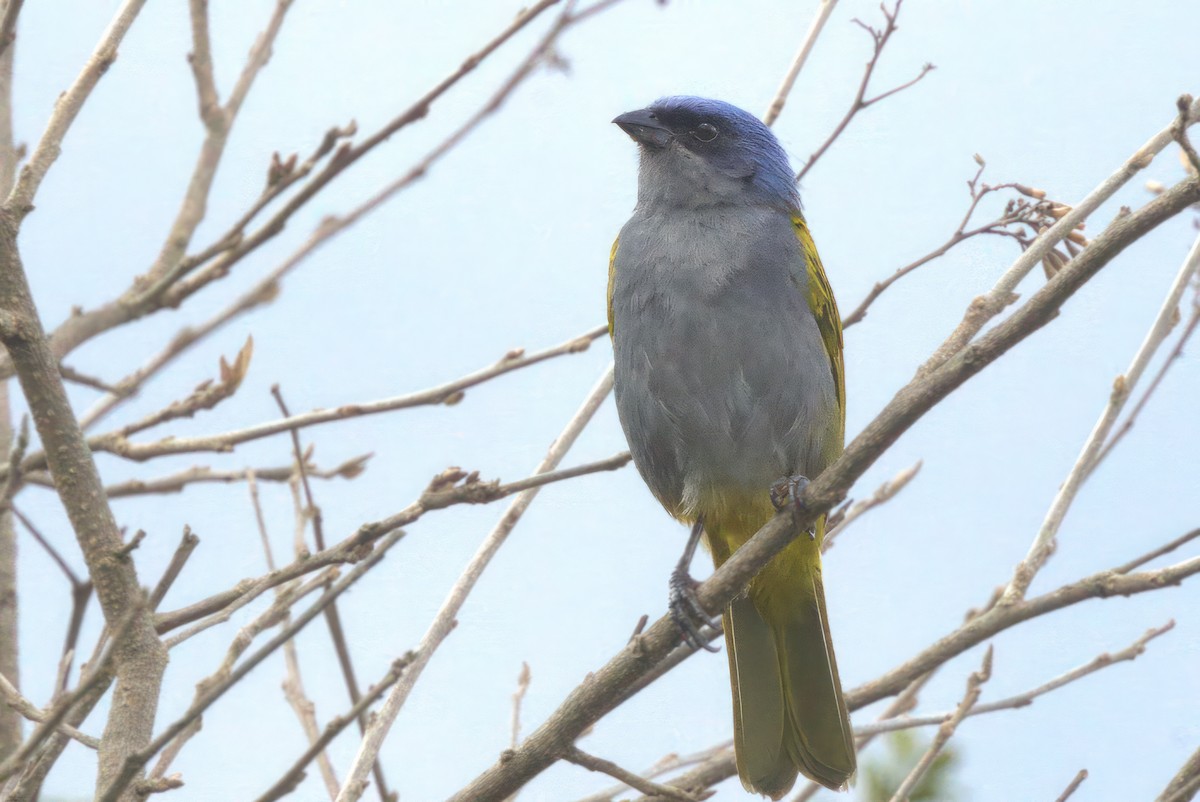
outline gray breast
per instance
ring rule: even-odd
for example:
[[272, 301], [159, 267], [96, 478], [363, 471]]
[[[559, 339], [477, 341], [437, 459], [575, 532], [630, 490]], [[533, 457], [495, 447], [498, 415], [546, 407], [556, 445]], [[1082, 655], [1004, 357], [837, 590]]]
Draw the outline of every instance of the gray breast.
[[638, 469], [659, 500], [673, 513], [698, 513], [697, 502], [713, 488], [764, 491], [780, 476], [798, 473], [814, 477], [825, 465], [837, 413], [835, 390], [819, 331], [806, 301], [804, 259], [788, 216], [773, 209], [746, 208], [722, 210], [639, 210], [620, 233], [613, 298], [616, 397], [620, 418]]

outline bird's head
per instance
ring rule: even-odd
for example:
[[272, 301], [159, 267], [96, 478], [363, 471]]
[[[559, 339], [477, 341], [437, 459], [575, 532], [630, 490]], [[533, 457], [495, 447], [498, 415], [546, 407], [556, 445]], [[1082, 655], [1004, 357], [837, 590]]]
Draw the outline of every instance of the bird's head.
[[791, 212], [800, 206], [793, 175], [785, 152], [770, 129], [752, 114], [722, 101], [688, 96], [673, 96], [658, 100], [646, 108], [623, 114], [612, 120], [638, 144], [641, 154], [639, 177], [639, 204], [663, 204], [693, 208], [746, 203], [774, 206]]

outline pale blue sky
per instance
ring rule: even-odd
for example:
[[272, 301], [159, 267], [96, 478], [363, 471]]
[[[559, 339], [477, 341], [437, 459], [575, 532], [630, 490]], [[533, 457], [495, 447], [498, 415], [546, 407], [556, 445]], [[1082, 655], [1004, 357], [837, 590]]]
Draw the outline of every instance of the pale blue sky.
[[[212, 433], [276, 416], [267, 388], [279, 381], [293, 410], [389, 396], [435, 384], [494, 361], [510, 348], [553, 345], [602, 322], [608, 248], [634, 203], [636, 150], [608, 121], [663, 94], [705, 94], [764, 111], [811, 17], [816, 2], [657, 3], [629, 0], [561, 41], [570, 74], [541, 72], [423, 181], [312, 257], [285, 285], [281, 299], [229, 327], [165, 374], [122, 413], [130, 419], [184, 394], [253, 333], [256, 360], [237, 398], [172, 431]], [[938, 66], [920, 85], [864, 113], [804, 181], [805, 207], [843, 311], [851, 309], [878, 278], [943, 242], [962, 215], [975, 152], [988, 159], [987, 181], [1021, 181], [1076, 202], [1172, 117], [1179, 93], [1200, 91], [1199, 6], [1100, 2], [909, 2], [876, 78], [881, 89], [910, 78], [926, 60]], [[843, 680], [854, 687], [916, 653], [1009, 577], [1121, 371], [1127, 366], [1195, 232], [1184, 216], [1137, 244], [1067, 305], [1064, 315], [925, 417], [862, 479], [856, 496], [920, 458], [926, 467], [904, 495], [857, 524], [826, 560], [826, 583]], [[627, 468], [544, 490], [486, 574], [399, 718], [383, 753], [389, 780], [409, 802], [443, 799], [488, 766], [508, 744], [510, 697], [523, 660], [533, 672], [523, 716], [527, 732], [624, 642], [638, 616], [664, 612], [667, 576], [685, 536]], [[1119, 665], [1020, 710], [969, 720], [956, 737], [966, 798], [983, 802], [1054, 799], [1080, 767], [1091, 772], [1077, 800], [1151, 799], [1200, 741], [1200, 592], [1193, 586], [1079, 606], [1000, 635], [987, 700], [1034, 686], [1175, 617], [1179, 625], [1135, 663]], [[153, 260], [175, 211], [202, 134], [185, 54], [190, 46], [185, 2], [150, 2], [71, 133], [20, 236], [26, 265], [46, 324], [113, 295]], [[196, 244], [217, 237], [259, 191], [272, 150], [308, 152], [328, 127], [356, 119], [362, 132], [376, 129], [503, 27], [517, 8], [507, 3], [296, 2], [268, 66], [240, 116]], [[512, 480], [532, 469], [610, 357], [603, 341], [586, 354], [536, 367], [470, 392], [460, 405], [368, 418], [306, 431], [323, 466], [369, 450], [377, 455], [361, 479], [316, 486], [331, 539], [409, 504], [432, 475], [451, 463]], [[1198, 368], [1191, 354], [1177, 365], [1139, 425], [1081, 494], [1035, 592], [1130, 558], [1195, 526]], [[183, 311], [156, 316], [80, 349], [68, 364], [113, 380], [139, 364], [183, 322], [201, 320], [278, 263], [325, 215], [343, 212], [407, 168], [490, 95], [550, 19], [514, 40], [416, 124], [364, 159], [294, 220], [286, 232]], [[1017, 254], [1008, 241], [974, 241], [898, 284], [846, 338], [850, 435], [866, 424]], [[496, 505], [430, 514], [344, 602], [343, 614], [364, 684], [417, 642], [453, 579], [503, 509]], [[305, 746], [279, 688], [283, 664], [274, 659], [216, 706], [177, 764], [187, 783], [175, 800], [238, 800], [259, 794]], [[188, 522], [204, 540], [164, 606], [174, 608], [264, 569], [245, 489], [207, 487], [169, 498], [114, 502], [120, 523], [150, 533], [137, 555], [144, 582], [155, 579]], [[726, 658], [701, 654], [600, 723], [580, 746], [633, 768], [730, 737]], [[73, 78], [118, 4], [29, 2], [21, 17], [15, 98], [17, 139], [34, 142], [57, 95]], [[850, 18], [878, 19], [874, 0], [842, 0], [775, 128], [798, 166], [825, 137], [850, 103], [870, 46]], [[35, 701], [47, 698], [67, 613], [61, 576], [31, 542], [20, 541], [24, 685]], [[227, 93], [272, 2], [212, 3], [217, 84]], [[195, 681], [213, 670], [234, 629], [225, 626], [173, 653], [160, 723], [187, 707]], [[308, 687], [324, 720], [347, 706], [321, 623], [298, 641]], [[524, 802], [571, 800], [608, 782], [568, 764], [553, 768], [521, 794]], [[924, 712], [952, 707], [981, 654], [979, 648], [944, 667], [921, 701]], [[610, 401], [565, 464], [609, 456], [625, 445]], [[87, 795], [94, 773], [92, 754], [72, 745], [47, 787], [57, 795]], [[19, 502], [78, 565], [80, 560], [52, 496], [33, 488]], [[290, 445], [281, 437], [201, 462], [229, 467], [286, 463]], [[290, 500], [283, 488], [263, 488], [278, 550], [291, 543]], [[157, 475], [194, 459], [139, 466], [102, 457], [105, 479]], [[1097, 215], [1089, 229], [1149, 197], [1138, 178]], [[1172, 147], [1145, 174], [1169, 183], [1183, 175]], [[344, 772], [357, 740], [344, 736], [332, 752]], [[722, 785], [716, 800], [748, 799], [735, 782]], [[295, 799], [323, 798], [311, 779]]]

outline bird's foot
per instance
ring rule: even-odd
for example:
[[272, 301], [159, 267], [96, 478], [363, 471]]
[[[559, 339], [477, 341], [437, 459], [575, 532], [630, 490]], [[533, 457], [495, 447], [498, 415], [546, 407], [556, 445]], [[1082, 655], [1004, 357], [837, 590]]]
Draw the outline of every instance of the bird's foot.
[[704, 626], [718, 631], [721, 619], [712, 617], [702, 605], [696, 593], [697, 583], [690, 575], [682, 564], [672, 572], [669, 582], [669, 613], [680, 630], [683, 641], [693, 649], [704, 649], [711, 652], [719, 651], [718, 647], [713, 646], [708, 643], [709, 638], [703, 632]]
[[[808, 511], [800, 496], [803, 491], [810, 483], [809, 479], [799, 474], [781, 478], [770, 487], [770, 498], [777, 511], [788, 509], [792, 510], [793, 515], [802, 514]], [[811, 540], [815, 540], [816, 536], [815, 525], [811, 526], [806, 530]]]

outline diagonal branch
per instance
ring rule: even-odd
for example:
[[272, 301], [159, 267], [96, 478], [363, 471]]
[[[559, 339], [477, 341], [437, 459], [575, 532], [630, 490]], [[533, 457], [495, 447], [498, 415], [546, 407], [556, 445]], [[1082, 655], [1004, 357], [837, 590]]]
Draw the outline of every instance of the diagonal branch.
[[0, 56], [1, 58], [15, 40], [17, 19], [25, 0], [7, 0], [3, 12], [3, 17], [0, 21]]
[[124, 0], [83, 69], [70, 88], [59, 97], [42, 136], [3, 205], [4, 210], [12, 216], [16, 226], [32, 208], [33, 201], [40, 184], [60, 153], [62, 142], [82, 107], [104, 74], [116, 59], [119, 45], [145, 4], [146, 0]]
[[972, 673], [968, 679], [965, 694], [953, 715], [941, 725], [933, 741], [914, 767], [899, 785], [891, 798], [891, 802], [905, 802], [931, 767], [937, 757], [953, 735], [961, 721], [968, 715], [977, 702], [981, 693], [982, 687], [991, 677], [993, 657], [992, 646], [986, 650], [980, 670]]
[[397, 530], [385, 537], [362, 562], [326, 590], [319, 599], [307, 608], [273, 638], [245, 659], [235, 668], [223, 666], [212, 684], [203, 683], [192, 704], [181, 717], [170, 724], [145, 747], [127, 756], [116, 776], [97, 793], [97, 802], [116, 802], [144, 765], [156, 754], [187, 729], [213, 704], [267, 657], [291, 639], [318, 615], [328, 605], [378, 563], [394, 544], [401, 539], [404, 532]]
[[[1082, 226], [1090, 215], [1138, 173], [1149, 165], [1154, 157], [1174, 141], [1178, 125], [1174, 121], [1144, 144], [1113, 173], [1046, 231], [1040, 234], [1000, 278], [989, 292], [976, 298], [970, 305], [961, 322], [918, 371], [917, 377], [927, 375], [956, 355], [997, 315], [1016, 300], [1015, 289], [1034, 267], [1043, 261], [1055, 246]], [[1188, 119], [1193, 123], [1200, 118], [1200, 99], [1190, 108]]]
[[891, 36], [898, 28], [896, 23], [903, 0], [897, 0], [891, 11], [881, 3], [881, 9], [886, 23], [881, 31], [856, 19], [852, 21], [863, 29], [873, 38], [873, 52], [868, 62], [854, 99], [849, 109], [833, 131], [809, 158], [795, 178], [800, 183], [815, 164], [841, 135], [857, 114], [884, 99], [916, 84], [935, 68], [931, 63], [924, 64], [916, 77], [905, 83], [870, 98], [866, 97], [873, 74], [884, 49]]
[[767, 111], [763, 117], [763, 122], [770, 127], [778, 119], [794, 86], [795, 82], [834, 8], [839, 0], [820, 0], [817, 11], [804, 38]]
[[[452, 588], [415, 651], [416, 656], [397, 685], [389, 694], [363, 738], [353, 764], [337, 798], [337, 802], [353, 802], [361, 796], [367, 771], [375, 760], [391, 726], [419, 677], [436, 650], [454, 628], [457, 615], [485, 569], [539, 492], [535, 486], [521, 492], [481, 544]], [[554, 470], [590, 421], [613, 388], [613, 370], [610, 364], [561, 433], [552, 443], [546, 455], [535, 470], [537, 475]]]
[[1009, 603], [1025, 594], [1037, 573], [1054, 551], [1057, 534], [1070, 507], [1103, 453], [1103, 446], [1133, 390], [1152, 358], [1169, 334], [1183, 293], [1200, 267], [1200, 236], [1197, 237], [1170, 287], [1157, 316], [1126, 372], [1115, 379], [1109, 401], [1088, 437], [1075, 463], [1057, 493], [1026, 556], [1016, 568], [1000, 604]]
[[[1139, 210], [1116, 220], [1080, 254], [1006, 320], [941, 365], [907, 384], [831, 466], [806, 487], [800, 498], [807, 512], [798, 515], [778, 514], [697, 589], [702, 606], [711, 610], [723, 609], [762, 567], [812, 521], [843, 499], [853, 482], [906, 430], [955, 389], [1056, 317], [1065, 301], [1130, 244], [1200, 199], [1200, 180], [1188, 178]], [[677, 641], [678, 631], [669, 616], [664, 616], [576, 689], [536, 732], [454, 796], [454, 802], [501, 800], [561, 758], [561, 749], [616, 705], [627, 689], [669, 654]], [[1003, 621], [1010, 625], [1040, 607], [1032, 603], [995, 608], [971, 622], [948, 644], [939, 642], [932, 651], [885, 678], [874, 689], [875, 699], [894, 693], [944, 659], [946, 650], [974, 645], [985, 631]], [[1200, 559], [1159, 571], [1153, 578], [1142, 573], [1119, 577], [1077, 591], [1089, 596], [1125, 591], [1138, 592], [1162, 586], [1145, 582], [1179, 581], [1200, 571]], [[1054, 597], [1064, 605], [1071, 602], [1069, 595]]]

